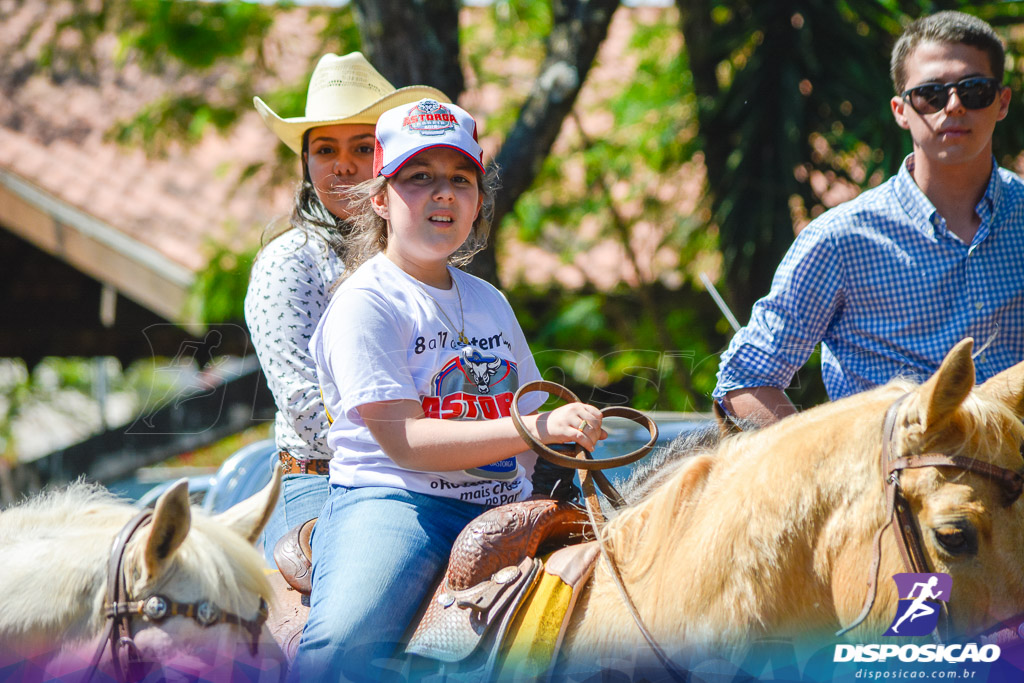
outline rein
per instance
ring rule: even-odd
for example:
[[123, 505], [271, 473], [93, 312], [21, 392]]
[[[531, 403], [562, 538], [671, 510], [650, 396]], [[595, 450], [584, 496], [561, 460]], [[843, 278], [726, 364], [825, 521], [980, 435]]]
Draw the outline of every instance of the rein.
[[254, 657], [257, 653], [259, 636], [268, 616], [268, 604], [261, 598], [258, 615], [250, 621], [231, 613], [224, 611], [208, 600], [195, 603], [178, 603], [156, 593], [137, 600], [129, 600], [127, 583], [124, 571], [124, 559], [127, 546], [134, 534], [152, 521], [153, 512], [145, 508], [129, 521], [116, 536], [108, 563], [104, 615], [107, 622], [97, 650], [81, 683], [88, 683], [94, 675], [104, 652], [109, 645], [116, 678], [121, 683], [140, 681], [145, 677], [144, 663], [131, 635], [132, 618], [140, 618], [155, 624], [171, 617], [180, 616], [191, 618], [204, 627], [225, 623], [237, 625], [249, 632], [252, 637], [249, 650]]
[[535, 439], [525, 427], [518, 406], [521, 395], [535, 391], [544, 391], [570, 402], [580, 402], [574, 393], [564, 386], [548, 381], [538, 380], [522, 385], [515, 394], [511, 406], [511, 416], [518, 433], [537, 455], [556, 465], [577, 470], [584, 495], [588, 516], [602, 557], [609, 568], [611, 577], [633, 620], [644, 639], [662, 665], [674, 680], [681, 682], [688, 680], [688, 675], [672, 662], [650, 632], [626, 589], [618, 569], [608, 551], [600, 532], [605, 523], [595, 487], [595, 482], [615, 509], [625, 506], [625, 501], [600, 470], [632, 464], [646, 455], [653, 449], [658, 437], [658, 427], [651, 418], [632, 408], [620, 406], [612, 406], [601, 409], [602, 417], [620, 417], [632, 420], [647, 429], [650, 435], [648, 442], [635, 451], [619, 456], [594, 461], [590, 452], [578, 445], [575, 450], [575, 457], [566, 456]]
[[[910, 394], [904, 394], [888, 408], [884, 421], [881, 454], [881, 461], [886, 497], [885, 523], [878, 529], [873, 539], [873, 557], [870, 571], [869, 588], [861, 612], [853, 622], [836, 633], [838, 637], [860, 625], [870, 613], [876, 598], [881, 555], [881, 538], [886, 528], [892, 526], [896, 542], [905, 570], [910, 573], [930, 573], [919, 528], [900, 487], [900, 475], [903, 470], [930, 467], [950, 467], [979, 474], [989, 478], [1002, 487], [1004, 496], [1003, 506], [1012, 505], [1020, 496], [1024, 487], [1024, 477], [1014, 471], [967, 457], [934, 453], [897, 457], [895, 431], [899, 408]], [[940, 623], [948, 636], [949, 612], [945, 602], [940, 605]], [[936, 639], [941, 641], [941, 636], [935, 635]]]
[[536, 391], [544, 391], [571, 403], [580, 401], [578, 397], [567, 388], [554, 382], [535, 380], [520, 387], [514, 395], [510, 413], [517, 431], [530, 448], [541, 457], [555, 465], [579, 471], [580, 478], [588, 508], [600, 520], [604, 521], [596, 495], [586, 495], [588, 481], [593, 494], [594, 481], [616, 509], [625, 504], [621, 496], [601, 470], [628, 465], [647, 455], [654, 447], [658, 437], [658, 427], [650, 418], [639, 411], [628, 407], [612, 406], [601, 409], [601, 417], [622, 417], [633, 421], [644, 427], [651, 434], [648, 442], [635, 451], [619, 456], [594, 461], [589, 452], [581, 447], [575, 447], [575, 458], [565, 455], [534, 438], [525, 427], [518, 406], [521, 396]]

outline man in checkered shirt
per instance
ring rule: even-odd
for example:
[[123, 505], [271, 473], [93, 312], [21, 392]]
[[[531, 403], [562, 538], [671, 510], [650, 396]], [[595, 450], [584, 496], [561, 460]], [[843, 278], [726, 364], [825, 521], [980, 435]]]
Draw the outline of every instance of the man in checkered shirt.
[[988, 23], [959, 12], [941, 12], [911, 23], [894, 47], [890, 66], [897, 95], [890, 100], [895, 123], [910, 132], [914, 148], [895, 177], [822, 215], [801, 231], [775, 274], [770, 293], [754, 305], [749, 324], [736, 334], [721, 361], [714, 397], [732, 416], [769, 423], [797, 411], [784, 392], [817, 343], [822, 342], [822, 372], [826, 388], [832, 400], [902, 377], [923, 381], [937, 369], [946, 352], [963, 337], [974, 337], [978, 382], [1024, 359], [1024, 181], [996, 164], [991, 148], [995, 124], [1007, 115], [1011, 92], [1002, 85], [1004, 58], [1003, 45]]

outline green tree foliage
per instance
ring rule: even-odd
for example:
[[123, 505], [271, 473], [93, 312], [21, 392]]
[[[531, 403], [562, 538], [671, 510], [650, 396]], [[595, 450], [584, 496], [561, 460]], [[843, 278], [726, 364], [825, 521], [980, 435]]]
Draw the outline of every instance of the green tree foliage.
[[121, 40], [124, 47], [136, 49], [147, 64], [154, 68], [161, 68], [169, 56], [188, 68], [206, 70], [220, 59], [241, 57], [249, 50], [260, 51], [260, 39], [273, 22], [270, 8], [254, 3], [196, 3], [171, 0], [132, 0], [123, 7]]
[[197, 273], [196, 280], [191, 290], [188, 304], [196, 318], [206, 323], [239, 322], [244, 320], [243, 304], [248, 285], [249, 274], [259, 248], [251, 247], [243, 250], [212, 242], [208, 246], [207, 250], [210, 255], [206, 267]]
[[[674, 186], [698, 172], [693, 168], [693, 97], [678, 40], [678, 29], [662, 15], [649, 22], [636, 22], [625, 53], [616, 56], [632, 74], [622, 90], [612, 88], [591, 96], [571, 114], [557, 150], [548, 156], [533, 188], [518, 199], [514, 213], [504, 227], [525, 243], [535, 245], [573, 265], [585, 276], [587, 253], [600, 245], [616, 245], [626, 265], [628, 279], [610, 290], [588, 281], [583, 291], [548, 297], [549, 312], [527, 320], [540, 365], [552, 372], [564, 371], [566, 383], [601, 387], [597, 402], [630, 397], [634, 404], [652, 409], [705, 410], [725, 332], [714, 327], [719, 316], [710, 298], [688, 286], [698, 275], [687, 266], [714, 249], [715, 242], [699, 215], [682, 214]], [[672, 253], [677, 261], [664, 266], [648, 265], [650, 253]], [[655, 237], [640, 255], [637, 225]], [[513, 290], [514, 301], [523, 301], [517, 310], [531, 309], [527, 290]], [[583, 225], [590, 227], [585, 237], [580, 234]]]

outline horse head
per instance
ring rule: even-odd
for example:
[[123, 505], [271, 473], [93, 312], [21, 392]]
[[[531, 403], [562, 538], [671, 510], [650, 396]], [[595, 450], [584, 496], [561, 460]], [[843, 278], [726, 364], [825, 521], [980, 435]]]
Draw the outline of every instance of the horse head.
[[265, 575], [263, 558], [253, 545], [275, 506], [280, 490], [280, 471], [263, 491], [219, 515], [211, 516], [190, 508], [187, 481], [177, 482], [161, 495], [152, 511], [136, 509], [94, 485], [80, 484], [40, 497], [0, 514], [0, 537], [9, 551], [0, 582], [0, 661], [21, 655], [21, 665], [35, 667], [34, 659], [48, 662], [46, 671], [59, 677], [114, 679], [120, 681], [178, 679], [229, 680], [235, 672], [245, 671], [246, 680], [275, 681], [284, 678], [285, 658], [264, 624], [271, 590]]
[[157, 501], [150, 522], [126, 541], [121, 565], [126, 604], [141, 604], [141, 616], [120, 627], [132, 644], [126, 657], [145, 662], [157, 662], [166, 670], [228, 673], [240, 663], [257, 671], [270, 670], [272, 678], [282, 671], [283, 655], [265, 626], [271, 591], [263, 571], [263, 563], [253, 546], [275, 505], [280, 492], [280, 477], [278, 473], [261, 493], [212, 518], [190, 511], [187, 482], [183, 480], [170, 487]]
[[158, 498], [149, 524], [142, 527], [125, 545], [122, 566], [126, 603], [141, 603], [142, 618], [131, 619], [127, 629], [133, 651], [130, 656], [144, 662], [156, 662], [167, 671], [229, 676], [236, 666], [243, 665], [251, 671], [267, 671], [267, 680], [277, 680], [284, 671], [284, 657], [265, 625], [271, 593], [262, 558], [253, 546], [273, 510], [280, 492], [279, 471], [261, 492], [218, 515], [209, 516], [190, 510], [187, 481], [181, 480]]
[[[965, 466], [926, 466], [903, 470], [899, 476], [899, 487], [916, 527], [916, 536], [924, 555], [924, 571], [948, 573], [953, 579], [948, 608], [954, 634], [970, 635], [1024, 611], [1024, 504], [1019, 497], [1020, 480], [1011, 476], [1023, 468], [1022, 447], [1024, 435], [1024, 363], [1011, 367], [975, 388], [975, 367], [971, 356], [972, 342], [969, 338], [952, 349], [935, 375], [908, 395], [896, 411], [892, 441], [893, 457], [942, 454]], [[891, 553], [887, 571], [900, 562], [896, 553]], [[897, 596], [890, 594], [885, 604], [893, 605]], [[891, 608], [878, 616], [883, 620], [892, 614]], [[976, 461], [995, 468], [971, 466]]]

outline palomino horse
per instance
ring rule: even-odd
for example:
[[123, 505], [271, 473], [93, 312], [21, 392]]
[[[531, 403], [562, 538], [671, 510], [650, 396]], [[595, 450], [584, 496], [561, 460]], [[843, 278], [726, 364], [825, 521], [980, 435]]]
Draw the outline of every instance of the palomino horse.
[[[602, 534], [627, 592], [654, 639], [668, 652], [694, 649], [726, 651], [762, 637], [825, 638], [865, 617], [846, 637], [864, 642], [877, 641], [895, 613], [898, 597], [888, 576], [905, 571], [893, 532], [879, 536], [879, 568], [874, 572], [875, 535], [887, 522], [887, 488], [880, 456], [886, 439], [892, 460], [925, 453], [961, 457], [955, 466], [949, 459], [921, 460], [897, 473], [900, 491], [907, 502], [927, 571], [948, 573], [954, 582], [948, 607], [952, 634], [972, 634], [1024, 610], [1024, 503], [1018, 498], [1024, 436], [1024, 362], [976, 387], [971, 340], [964, 340], [950, 352], [935, 375], [919, 387], [897, 382], [803, 412], [764, 430], [728, 437], [714, 450], [676, 461], [674, 472], [659, 477], [659, 485], [608, 523]], [[617, 656], [627, 658], [647, 648], [604, 562], [598, 565], [573, 617], [561, 654], [572, 666]], [[886, 414], [896, 402], [890, 437], [883, 436]]]
[[[270, 592], [262, 557], [252, 545], [268, 519], [280, 492], [280, 472], [262, 492], [213, 518], [190, 510], [187, 481], [178, 482], [160, 497], [148, 520], [138, 518], [139, 510], [95, 485], [75, 484], [62, 491], [47, 494], [0, 513], [0, 668], [17, 680], [82, 680], [98, 672], [97, 680], [217, 680], [278, 681], [284, 676], [284, 657], [264, 625]], [[44, 675], [40, 661], [48, 661]]]

